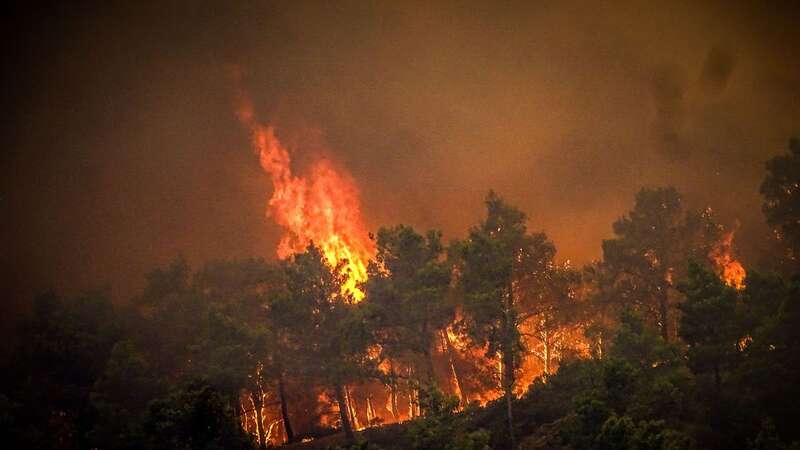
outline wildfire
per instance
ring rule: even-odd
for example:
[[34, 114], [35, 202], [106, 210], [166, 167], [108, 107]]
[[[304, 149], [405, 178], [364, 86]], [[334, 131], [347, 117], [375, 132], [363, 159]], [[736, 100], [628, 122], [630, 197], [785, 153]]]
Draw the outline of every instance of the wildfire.
[[723, 234], [722, 238], [714, 246], [709, 253], [709, 257], [716, 265], [718, 275], [726, 284], [739, 290], [743, 289], [745, 286], [746, 271], [742, 265], [733, 255], [733, 242], [735, 230]]
[[258, 153], [263, 170], [270, 175], [273, 186], [273, 193], [268, 203], [267, 215], [286, 230], [277, 249], [278, 257], [282, 259], [304, 251], [311, 241], [322, 251], [330, 265], [337, 268], [341, 263], [347, 278], [343, 290], [352, 293], [357, 302], [365, 295], [357, 286], [367, 278], [366, 267], [372, 251], [371, 242], [361, 220], [359, 192], [353, 179], [347, 174], [336, 170], [329, 161], [322, 159], [313, 164], [307, 176], [298, 176], [292, 172], [290, 152], [277, 138], [272, 126], [261, 124], [256, 120], [252, 106], [248, 101], [242, 100], [238, 112], [239, 120], [251, 130], [254, 150]]

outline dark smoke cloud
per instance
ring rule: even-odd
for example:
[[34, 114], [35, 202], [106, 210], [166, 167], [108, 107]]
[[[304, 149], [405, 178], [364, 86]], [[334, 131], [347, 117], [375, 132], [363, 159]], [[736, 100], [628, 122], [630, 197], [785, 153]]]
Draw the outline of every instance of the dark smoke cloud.
[[698, 81], [690, 85], [687, 71], [676, 65], [665, 67], [655, 70], [650, 88], [655, 113], [652, 128], [655, 148], [669, 161], [686, 161], [692, 152], [692, 143], [687, 134], [696, 125], [698, 109], [702, 108], [702, 102], [712, 99], [716, 101], [722, 96], [735, 68], [736, 61], [732, 53], [721, 46], [715, 45], [707, 52]]
[[735, 68], [736, 62], [734, 55], [723, 47], [719, 46], [714, 46], [708, 53], [703, 66], [700, 82], [709, 95], [718, 96], [724, 91], [732, 75]]
[[669, 159], [685, 159], [690, 154], [691, 150], [688, 144], [682, 135], [685, 124], [687, 111], [686, 98], [686, 83], [685, 76], [675, 68], [657, 70], [654, 75], [651, 86], [651, 90], [655, 111], [655, 116], [653, 127], [657, 149]]
[[246, 131], [237, 123], [228, 68], [234, 63], [244, 68], [243, 86], [252, 96], [260, 117], [272, 121], [286, 140], [308, 138], [307, 130], [329, 149], [294, 156], [300, 167], [322, 153], [350, 171], [361, 186], [365, 219], [370, 228], [402, 222], [419, 227], [441, 227], [449, 238], [459, 236], [482, 216], [482, 197], [492, 187], [530, 214], [530, 227], [544, 230], [555, 240], [560, 256], [581, 263], [600, 256], [600, 240], [610, 235], [610, 223], [630, 208], [634, 192], [644, 185], [676, 184], [693, 207], [713, 206], [727, 223], [741, 218], [740, 237], [763, 229], [758, 190], [765, 158], [782, 150], [800, 122], [800, 19], [790, 3], [722, 2], [500, 2], [502, 3], [313, 2], [127, 3], [88, 2], [9, 13], [4, 18], [3, 147], [0, 156], [0, 229], [3, 241], [2, 283], [6, 290], [4, 308], [29, 301], [32, 293], [52, 287], [64, 292], [109, 283], [121, 302], [141, 288], [143, 273], [183, 252], [194, 265], [210, 259], [273, 254], [281, 231], [263, 215], [270, 186], [251, 151]]

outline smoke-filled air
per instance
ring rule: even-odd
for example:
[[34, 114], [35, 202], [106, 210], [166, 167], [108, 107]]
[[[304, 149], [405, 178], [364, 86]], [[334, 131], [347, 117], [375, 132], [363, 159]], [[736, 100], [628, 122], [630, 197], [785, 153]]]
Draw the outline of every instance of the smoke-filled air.
[[800, 8], [792, 2], [708, 1], [660, 3], [632, 1], [494, 2], [178, 2], [10, 5], [5, 20], [0, 212], [3, 243], [0, 360], [0, 438], [9, 449], [354, 450], [800, 450], [800, 131]]

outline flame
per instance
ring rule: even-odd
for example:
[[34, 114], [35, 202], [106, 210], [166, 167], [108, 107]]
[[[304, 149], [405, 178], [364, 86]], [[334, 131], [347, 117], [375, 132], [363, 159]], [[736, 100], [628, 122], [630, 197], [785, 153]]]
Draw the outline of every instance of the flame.
[[258, 153], [262, 168], [271, 178], [274, 192], [268, 203], [267, 215], [284, 228], [285, 232], [278, 246], [277, 255], [282, 259], [304, 251], [312, 241], [321, 250], [329, 264], [335, 268], [343, 263], [343, 273], [347, 276], [342, 290], [352, 294], [357, 302], [365, 296], [358, 286], [367, 279], [367, 263], [372, 253], [372, 245], [361, 219], [359, 192], [354, 180], [347, 174], [336, 170], [329, 161], [322, 159], [313, 164], [307, 176], [298, 176], [292, 172], [290, 152], [277, 138], [273, 127], [259, 123], [256, 119], [252, 105], [244, 99], [240, 105], [238, 112], [239, 121], [251, 130], [253, 148]]
[[715, 264], [718, 276], [728, 285], [739, 290], [743, 289], [745, 286], [746, 271], [742, 265], [733, 255], [733, 242], [735, 230], [723, 234], [721, 238], [712, 248], [709, 253], [709, 257]]

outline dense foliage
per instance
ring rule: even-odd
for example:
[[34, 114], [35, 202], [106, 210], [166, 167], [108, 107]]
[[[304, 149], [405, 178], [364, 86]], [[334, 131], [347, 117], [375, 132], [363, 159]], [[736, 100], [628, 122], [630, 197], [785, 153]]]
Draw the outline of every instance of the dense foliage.
[[[578, 270], [556, 262], [556, 247], [543, 232], [530, 232], [525, 214], [489, 192], [486, 215], [463, 239], [445, 247], [437, 230], [421, 234], [405, 224], [379, 230], [363, 301], [359, 302], [342, 287], [347, 273], [330, 265], [312, 242], [305, 252], [272, 264], [258, 259], [209, 263], [194, 274], [183, 259], [152, 272], [141, 295], [122, 306], [113, 306], [106, 291], [93, 291], [67, 300], [49, 292], [36, 298], [29, 316], [20, 324], [11, 353], [3, 358], [0, 424], [8, 448], [91, 449], [244, 449], [285, 443], [317, 448], [485, 450], [491, 448], [548, 449], [800, 449], [800, 330], [800, 277], [790, 263], [777, 273], [750, 266], [744, 283], [727, 281], [719, 246], [731, 234], [715, 221], [711, 210], [690, 211], [674, 188], [640, 190], [632, 210], [613, 224], [614, 237], [603, 242], [603, 259]], [[775, 258], [792, 260], [797, 248], [798, 143], [793, 140], [790, 154], [770, 161], [762, 189], [768, 223], [778, 229], [784, 248]], [[374, 428], [384, 422], [411, 420], [402, 426]]]

